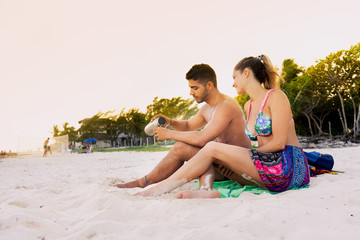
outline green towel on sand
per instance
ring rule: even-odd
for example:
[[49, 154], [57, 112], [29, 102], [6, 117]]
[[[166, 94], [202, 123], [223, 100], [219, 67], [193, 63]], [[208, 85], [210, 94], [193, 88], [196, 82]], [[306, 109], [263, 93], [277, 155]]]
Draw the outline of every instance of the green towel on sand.
[[[277, 192], [273, 192], [269, 191], [269, 190], [254, 186], [249, 186], [247, 185], [243, 186], [236, 183], [231, 180], [227, 180], [225, 181], [215, 181], [213, 184], [213, 190], [220, 192], [221, 196], [221, 198], [226, 198], [230, 197], [237, 198], [241, 193], [245, 191], [250, 192], [256, 194], [268, 193], [273, 194], [277, 194]], [[309, 185], [304, 185], [306, 186], [290, 188], [290, 190], [295, 190], [309, 187]], [[200, 182], [196, 181], [197, 187], [199, 190], [199, 183]]]
[[[241, 193], [245, 191], [250, 192], [256, 194], [260, 194], [265, 192], [268, 193], [273, 193], [270, 191], [259, 187], [251, 186], [243, 186], [236, 183], [231, 180], [228, 180], [224, 181], [215, 181], [213, 184], [213, 190], [220, 192], [221, 196], [221, 198], [226, 198], [230, 197], [237, 198]], [[199, 190], [199, 183], [200, 182], [196, 181], [197, 187]]]

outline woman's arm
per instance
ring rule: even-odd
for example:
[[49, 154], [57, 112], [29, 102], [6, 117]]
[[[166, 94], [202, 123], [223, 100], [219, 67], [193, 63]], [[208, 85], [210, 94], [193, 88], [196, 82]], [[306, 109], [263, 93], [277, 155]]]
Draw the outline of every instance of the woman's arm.
[[281, 90], [277, 90], [272, 93], [268, 100], [268, 102], [271, 114], [272, 124], [272, 133], [271, 140], [266, 143], [258, 148], [259, 151], [266, 152], [276, 152], [280, 151], [284, 149], [287, 142], [288, 132], [289, 128], [289, 124], [292, 117], [291, 109], [289, 101], [286, 95]]

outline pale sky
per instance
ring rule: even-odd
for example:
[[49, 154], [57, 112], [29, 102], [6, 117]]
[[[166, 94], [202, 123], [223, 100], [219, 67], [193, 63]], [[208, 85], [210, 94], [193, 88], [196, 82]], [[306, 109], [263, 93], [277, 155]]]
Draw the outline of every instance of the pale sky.
[[233, 0], [225, 1], [203, 0], [199, 1], [143, 0], [134, 1], [110, 0], [101, 1], [87, 0], [51, 0], [47, 1], [7, 0], [0, 0], [0, 150], [17, 150], [17, 136], [49, 137], [53, 125], [67, 122], [78, 128], [77, 121], [103, 111], [137, 108], [144, 112], [155, 96], [168, 98], [180, 96], [184, 98], [190, 97], [185, 75], [192, 65], [199, 63], [206, 63], [211, 65], [217, 73], [219, 90], [235, 98], [236, 93], [232, 86], [232, 69], [243, 57], [267, 54], [276, 66], [281, 67], [282, 61], [287, 58], [292, 58], [301, 66], [309, 67], [332, 52], [349, 48], [360, 41], [359, 18], [360, 1], [304, 0], [300, 1], [282, 0], [269, 1], [265, 0], [253, 1]]

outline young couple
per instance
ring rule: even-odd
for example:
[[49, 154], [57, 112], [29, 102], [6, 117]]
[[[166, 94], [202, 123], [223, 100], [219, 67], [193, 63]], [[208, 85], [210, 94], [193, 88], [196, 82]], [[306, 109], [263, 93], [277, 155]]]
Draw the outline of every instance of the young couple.
[[[288, 98], [281, 90], [275, 88], [277, 81], [278, 75], [267, 55], [261, 55], [257, 57], [248, 57], [241, 60], [235, 67], [233, 71], [233, 86], [238, 94], [248, 94], [251, 99], [244, 106], [247, 115], [245, 120], [242, 109], [233, 98], [221, 93], [217, 88], [216, 74], [210, 66], [205, 64], [194, 65], [186, 75], [190, 89], [190, 93], [198, 103], [204, 102], [206, 103], [191, 120], [175, 120], [162, 115], [156, 115], [165, 117], [166, 123], [171, 125], [173, 130], [159, 127], [154, 130], [155, 137], [159, 140], [174, 139], [177, 143], [149, 174], [135, 181], [116, 185], [120, 188], [145, 187], [151, 184], [159, 183], [136, 194], [143, 196], [156, 196], [169, 192], [191, 180], [199, 178], [200, 189], [196, 191], [185, 191], [177, 193], [176, 198], [213, 198], [220, 197], [220, 193], [211, 189], [215, 179], [228, 178], [242, 185], [254, 185], [276, 192], [284, 191], [294, 187], [299, 187], [309, 184], [309, 171], [307, 161], [296, 135], [294, 122]], [[251, 140], [257, 140], [259, 147], [255, 149], [251, 148]]]

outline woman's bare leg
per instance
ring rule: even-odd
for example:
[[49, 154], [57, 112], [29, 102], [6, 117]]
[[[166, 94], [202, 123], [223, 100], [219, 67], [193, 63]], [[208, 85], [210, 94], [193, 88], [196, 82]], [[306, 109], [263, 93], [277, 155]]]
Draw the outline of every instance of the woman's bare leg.
[[249, 181], [254, 182], [263, 188], [263, 184], [256, 168], [253, 163], [252, 159], [250, 157], [249, 150], [246, 148], [215, 142], [210, 142], [184, 165], [167, 179], [161, 182], [157, 185], [151, 188], [136, 194], [136, 195], [151, 196], [157, 196], [163, 193], [169, 192], [185, 183], [194, 179], [205, 173], [213, 162], [227, 167], [239, 174], [245, 174]]

